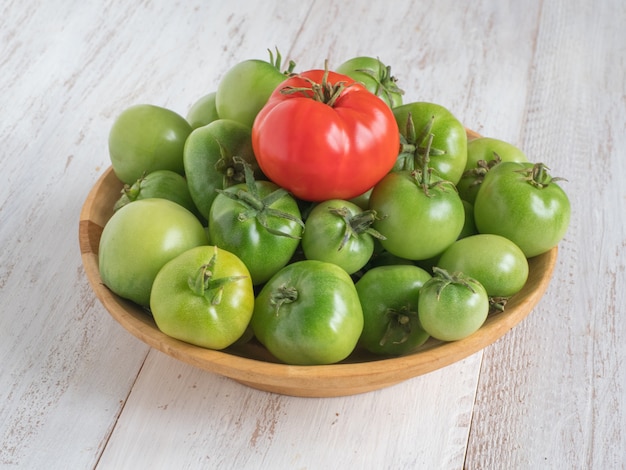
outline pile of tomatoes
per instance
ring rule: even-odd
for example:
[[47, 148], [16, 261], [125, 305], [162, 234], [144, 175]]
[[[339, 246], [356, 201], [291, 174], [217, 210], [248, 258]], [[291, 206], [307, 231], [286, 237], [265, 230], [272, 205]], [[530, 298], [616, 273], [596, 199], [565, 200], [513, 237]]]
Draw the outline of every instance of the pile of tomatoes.
[[270, 53], [270, 61], [248, 60], [235, 64], [221, 79], [216, 90], [198, 100], [184, 117], [159, 106], [140, 104], [124, 110], [113, 123], [108, 140], [112, 168], [124, 186], [113, 215], [104, 228], [99, 247], [99, 268], [103, 282], [115, 293], [149, 310], [162, 333], [204, 348], [222, 349], [238, 342], [258, 340], [279, 360], [291, 364], [329, 364], [343, 360], [358, 348], [389, 357], [413, 352], [431, 337], [444, 341], [458, 340], [478, 331], [493, 308], [505, 308], [506, 300], [521, 290], [528, 277], [528, 258], [547, 252], [561, 241], [570, 220], [569, 199], [543, 163], [530, 163], [523, 151], [505, 141], [484, 137], [468, 140], [466, 129], [446, 107], [430, 102], [403, 103], [403, 94], [389, 68], [375, 57], [355, 57], [336, 67], [294, 72], [294, 62], [281, 72], [281, 56]]

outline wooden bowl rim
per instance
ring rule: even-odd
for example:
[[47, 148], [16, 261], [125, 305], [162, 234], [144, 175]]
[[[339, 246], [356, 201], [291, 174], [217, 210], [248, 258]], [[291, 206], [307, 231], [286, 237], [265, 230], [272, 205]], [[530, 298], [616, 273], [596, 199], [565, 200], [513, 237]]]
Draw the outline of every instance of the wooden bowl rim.
[[[455, 342], [442, 342], [430, 341], [424, 348], [405, 356], [385, 358], [369, 358], [360, 362], [348, 361], [330, 365], [296, 366], [271, 361], [260, 346], [250, 346], [246, 349], [209, 350], [180, 341], [163, 334], [156, 326], [149, 314], [136, 305], [114, 294], [101, 281], [98, 265], [98, 244], [104, 225], [113, 212], [112, 205], [102, 200], [101, 193], [108, 188], [122, 188], [110, 166], [101, 176], [90, 191], [81, 210], [79, 225], [79, 244], [85, 273], [97, 297], [112, 317], [131, 334], [155, 349], [191, 365], [232, 379], [257, 389], [289, 395], [307, 397], [324, 397], [350, 395], [383, 388], [446, 366], [470, 356], [501, 338], [529, 314], [548, 288], [557, 259], [557, 247], [541, 255], [529, 259], [530, 276], [522, 291], [511, 298], [504, 312], [490, 315], [484, 325], [473, 335]], [[479, 135], [472, 131], [467, 131], [470, 139]], [[542, 272], [543, 276], [531, 276], [536, 272]], [[256, 358], [245, 355], [256, 354]]]

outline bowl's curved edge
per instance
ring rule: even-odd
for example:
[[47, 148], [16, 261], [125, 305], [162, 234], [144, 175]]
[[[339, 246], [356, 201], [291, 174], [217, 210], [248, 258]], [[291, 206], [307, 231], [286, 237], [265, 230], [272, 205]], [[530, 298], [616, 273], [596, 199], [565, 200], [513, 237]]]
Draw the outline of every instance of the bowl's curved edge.
[[[122, 186], [110, 167], [99, 179], [88, 195], [81, 211], [79, 226], [79, 242], [84, 269], [94, 292], [109, 314], [131, 334], [152, 347], [181, 361], [204, 370], [224, 376], [256, 389], [287, 395], [306, 397], [328, 397], [358, 394], [394, 385], [414, 377], [428, 373], [470, 356], [498, 340], [525, 318], [539, 301], [548, 287], [556, 261], [558, 251], [557, 247], [529, 260], [531, 271], [542, 270], [545, 274], [540, 278], [531, 277], [520, 293], [510, 299], [505, 312], [490, 316], [481, 329], [469, 337], [455, 342], [437, 343], [406, 356], [361, 362], [313, 366], [293, 366], [246, 357], [225, 351], [218, 351], [200, 348], [170, 337], [159, 331], [147, 311], [113, 293], [100, 280], [98, 265], [98, 244], [105, 223], [112, 214], [112, 203]], [[109, 201], [97, 197], [104, 190], [108, 191]], [[478, 134], [468, 131], [468, 138], [477, 138]]]

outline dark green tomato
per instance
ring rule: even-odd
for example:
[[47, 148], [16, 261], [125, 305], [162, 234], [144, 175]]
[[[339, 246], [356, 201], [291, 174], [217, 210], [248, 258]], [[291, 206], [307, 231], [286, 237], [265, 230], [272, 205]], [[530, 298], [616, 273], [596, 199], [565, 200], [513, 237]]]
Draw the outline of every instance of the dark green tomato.
[[[398, 159], [395, 170], [412, 170], [416, 168], [422, 168], [424, 159], [428, 153], [429, 163], [438, 176], [455, 184], [459, 181], [465, 169], [467, 158], [467, 136], [465, 128], [457, 118], [446, 108], [438, 104], [425, 102], [414, 102], [397, 107], [393, 109], [399, 129], [404, 140], [403, 150]], [[428, 138], [432, 133], [432, 142], [428, 146]]]
[[110, 131], [108, 142], [110, 158], [114, 172], [123, 183], [132, 184], [145, 174], [162, 169], [171, 170], [184, 175], [183, 154], [183, 149], [186, 140], [191, 131], [189, 123], [182, 117], [169, 109], [147, 104], [139, 104], [126, 109], [117, 117]]
[[99, 244], [99, 270], [103, 283], [113, 292], [142, 306], [149, 306], [150, 294], [154, 279], [163, 265], [183, 252], [194, 247], [207, 244], [206, 234], [200, 221], [190, 212], [181, 206], [167, 199], [154, 198], [139, 200], [125, 206], [115, 212], [104, 227]]
[[133, 184], [124, 186], [121, 197], [116, 202], [114, 209], [117, 210], [129, 203], [138, 200], [153, 198], [162, 198], [170, 200], [184, 207], [197, 216], [201, 216], [192, 199], [189, 190], [186, 179], [181, 175], [175, 172], [168, 170], [156, 170], [141, 177]]
[[280, 56], [274, 61], [270, 53], [270, 62], [254, 59], [247, 60], [238, 63], [228, 70], [219, 82], [216, 94], [216, 106], [219, 117], [225, 119], [231, 119], [251, 128], [257, 114], [266, 103], [271, 93], [275, 90], [277, 86], [288, 77], [280, 71]]
[[205, 126], [195, 129], [189, 136], [184, 148], [184, 164], [190, 193], [194, 202], [203, 216], [207, 219], [212, 204], [217, 194], [216, 190], [225, 188], [245, 181], [244, 161], [256, 171], [256, 176], [260, 175], [252, 149], [250, 129], [239, 123], [231, 120], [219, 119]]
[[251, 324], [257, 339], [278, 359], [288, 364], [305, 365], [329, 364], [338, 362], [350, 355], [355, 348], [363, 328], [363, 314], [355, 286], [351, 278], [344, 270], [333, 264], [314, 260], [306, 260], [289, 264], [268, 281], [257, 296]]
[[502, 162], [487, 173], [477, 194], [474, 206], [474, 216], [477, 229], [481, 233], [490, 233], [500, 235], [514, 242], [524, 253], [526, 257], [532, 257], [543, 253], [556, 246], [566, 233], [569, 223], [571, 211], [569, 199], [564, 191], [548, 173], [547, 168], [542, 164], [511, 162]]
[[297, 202], [285, 191], [269, 181], [255, 181], [252, 185], [242, 184], [231, 186], [219, 193], [212, 204], [208, 219], [209, 238], [212, 243], [238, 256], [248, 266], [254, 285], [262, 284], [288, 263], [294, 254], [300, 242], [303, 226]]
[[433, 337], [442, 341], [456, 341], [469, 336], [475, 332], [484, 324], [489, 312], [489, 297], [483, 286], [477, 281], [461, 273], [452, 275], [443, 270], [435, 269], [435, 275], [421, 288], [418, 304], [418, 314], [421, 326]]
[[504, 161], [528, 162], [527, 157], [520, 149], [509, 143], [501, 140], [487, 137], [482, 137], [475, 139], [469, 140], [467, 146], [468, 156], [465, 170], [461, 178], [457, 184], [457, 188], [462, 199], [467, 201], [473, 204], [477, 193], [486, 173], [497, 164]]
[[169, 336], [204, 348], [221, 349], [228, 347], [244, 335], [251, 319], [254, 306], [254, 291], [248, 270], [242, 261], [233, 254], [213, 246], [202, 246], [186, 251], [164, 265], [159, 271], [153, 283], [150, 300], [150, 306], [152, 314], [159, 330]]
[[215, 102], [216, 102], [216, 92], [212, 92], [199, 98], [197, 101], [193, 103], [188, 112], [186, 118], [192, 128], [195, 129], [206, 125], [218, 119], [219, 119]]
[[449, 247], [440, 257], [437, 266], [444, 269], [450, 273], [461, 272], [475, 279], [481, 283], [490, 297], [510, 297], [522, 289], [528, 277], [529, 269], [527, 258], [518, 246], [508, 239], [498, 235], [488, 234], [477, 234], [459, 240]]
[[379, 97], [392, 108], [402, 105], [402, 96], [404, 92], [398, 87], [396, 78], [391, 75], [390, 67], [382, 63], [379, 59], [365, 56], [350, 59], [338, 66], [334, 71], [349, 76], [354, 80], [363, 84], [367, 90]]
[[306, 258], [334, 263], [344, 269], [349, 274], [354, 273], [366, 265], [374, 251], [374, 237], [379, 235], [372, 231], [371, 225], [375, 219], [375, 214], [369, 211], [364, 211], [358, 206], [347, 201], [335, 199], [317, 204], [309, 214], [305, 224], [305, 228], [302, 238], [302, 248]]
[[375, 354], [390, 355], [400, 355], [408, 353], [420, 346], [427, 340], [429, 336], [420, 325], [417, 311], [420, 288], [432, 277], [429, 273], [419, 267], [407, 265], [390, 265], [370, 269], [355, 284], [363, 310], [364, 322], [360, 343], [363, 348]]
[[[373, 223], [373, 227], [386, 238], [380, 241], [385, 250], [401, 258], [412, 260], [424, 260], [440, 254], [457, 239], [464, 225], [465, 210], [456, 190], [452, 184], [441, 180], [432, 174], [427, 184], [419, 171], [412, 172], [404, 171], [389, 173], [374, 187], [370, 199], [370, 209], [377, 212], [379, 219]], [[426, 184], [426, 190], [422, 185]]]

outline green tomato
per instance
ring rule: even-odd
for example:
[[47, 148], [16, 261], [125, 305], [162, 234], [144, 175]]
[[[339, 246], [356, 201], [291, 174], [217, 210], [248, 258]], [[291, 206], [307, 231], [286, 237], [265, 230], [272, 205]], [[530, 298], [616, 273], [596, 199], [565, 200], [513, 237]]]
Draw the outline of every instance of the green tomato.
[[184, 147], [184, 166], [190, 194], [200, 213], [208, 219], [211, 206], [217, 195], [217, 191], [245, 181], [244, 165], [250, 165], [257, 177], [261, 175], [252, 150], [251, 135], [251, 129], [235, 121], [224, 119], [219, 119], [207, 125], [196, 129], [190, 134]]
[[195, 129], [206, 125], [218, 119], [219, 119], [216, 106], [216, 92], [212, 92], [199, 98], [196, 102], [193, 103], [188, 112], [186, 118], [192, 129]]
[[[238, 63], [228, 70], [219, 82], [216, 94], [216, 107], [219, 117], [225, 119], [231, 119], [251, 128], [257, 114], [266, 103], [271, 93], [288, 77], [280, 71], [280, 55], [278, 54], [275, 62], [272, 54], [270, 52], [270, 62], [256, 59], [250, 59]], [[287, 72], [291, 72], [293, 68], [292, 64]]]
[[372, 93], [378, 96], [388, 105], [393, 108], [402, 105], [402, 96], [404, 92], [397, 86], [397, 79], [391, 75], [391, 68], [382, 63], [379, 59], [365, 56], [350, 59], [338, 66], [335, 70], [338, 73], [346, 75], [356, 81], [361, 83]]
[[[425, 158], [428, 157], [430, 166], [440, 178], [457, 184], [464, 172], [467, 160], [467, 133], [460, 121], [446, 108], [438, 104], [425, 102], [414, 102], [397, 107], [393, 109], [396, 120], [403, 139], [403, 147], [394, 170], [410, 170], [423, 167]], [[432, 142], [427, 142], [432, 135]]]
[[499, 235], [487, 234], [477, 234], [459, 240], [449, 247], [439, 258], [437, 266], [451, 273], [460, 272], [475, 279], [481, 283], [490, 297], [509, 297], [521, 290], [527, 280], [529, 271], [528, 261], [521, 249], [510, 240]]
[[364, 267], [370, 259], [374, 251], [374, 238], [381, 236], [370, 227], [376, 218], [375, 212], [369, 211], [363, 211], [358, 205], [342, 200], [334, 199], [317, 204], [309, 214], [306, 220], [305, 227], [302, 237], [302, 248], [306, 258], [333, 263], [343, 268], [348, 274], [352, 274]]
[[474, 212], [473, 205], [465, 200], [462, 200], [463, 205], [465, 213], [464, 224], [461, 232], [458, 237], [459, 239], [474, 235], [478, 233], [476, 227], [474, 220]]
[[174, 171], [180, 174], [184, 174], [183, 156], [183, 148], [186, 140], [191, 131], [189, 123], [182, 117], [169, 109], [147, 104], [139, 104], [126, 109], [117, 117], [110, 131], [108, 142], [110, 158], [114, 172], [123, 183], [132, 184], [145, 174], [162, 169]]
[[380, 218], [373, 223], [372, 227], [386, 238], [379, 241], [386, 251], [401, 258], [412, 260], [424, 260], [439, 255], [458, 238], [464, 225], [465, 211], [461, 200], [452, 184], [441, 180], [433, 175], [424, 178], [421, 172], [400, 171], [387, 174], [374, 188], [370, 197], [370, 209], [375, 211]]
[[160, 331], [171, 337], [205, 348], [216, 349], [223, 349], [231, 345], [244, 335], [249, 324], [254, 307], [254, 291], [248, 270], [242, 261], [233, 254], [213, 246], [200, 246], [186, 251], [165, 264], [159, 271], [153, 283], [150, 300], [150, 308], [156, 324]]
[[418, 315], [418, 305], [419, 293], [423, 285], [432, 277], [428, 272], [416, 266], [406, 265], [390, 265], [373, 268], [366, 272], [355, 284], [363, 310], [364, 324], [359, 344], [365, 349], [375, 354], [388, 355], [401, 355], [409, 353], [426, 342], [429, 336], [420, 325]]
[[157, 170], [139, 178], [133, 185], [125, 185], [122, 191], [122, 195], [115, 204], [114, 209], [117, 210], [129, 203], [138, 200], [153, 198], [162, 198], [170, 200], [182, 206], [199, 217], [201, 216], [191, 197], [187, 183], [184, 177], [177, 173], [170, 170]]
[[490, 306], [488, 295], [483, 286], [476, 280], [461, 273], [451, 274], [442, 269], [435, 268], [435, 275], [425, 283], [420, 292], [418, 303], [418, 316], [423, 329], [434, 338], [443, 341], [456, 341], [469, 336], [478, 330], [484, 323], [488, 315]]
[[501, 162], [505, 161], [528, 162], [527, 157], [519, 148], [505, 141], [487, 137], [482, 137], [468, 141], [467, 149], [468, 155], [465, 170], [461, 178], [457, 184], [457, 189], [462, 199], [467, 201], [473, 204], [477, 193], [486, 173], [494, 166]]
[[99, 244], [99, 270], [102, 281], [113, 292], [142, 306], [148, 306], [150, 302], [150, 293], [154, 279], [163, 265], [183, 252], [194, 247], [208, 244], [203, 226], [193, 214], [178, 204], [168, 200], [159, 198], [139, 200], [125, 206], [115, 212], [104, 227]]
[[341, 361], [350, 355], [355, 348], [363, 328], [363, 314], [355, 286], [349, 275], [341, 268], [331, 263], [313, 260], [304, 260], [287, 265], [268, 281], [257, 296], [251, 324], [256, 337], [276, 358], [288, 364], [305, 365], [331, 364]]
[[571, 212], [570, 202], [565, 192], [556, 182], [558, 178], [552, 178], [543, 163], [501, 162], [487, 173], [476, 196], [474, 207], [474, 218], [478, 232], [500, 235], [510, 240], [520, 247], [526, 257], [532, 257], [548, 251], [559, 243], [566, 233], [569, 223]]
[[209, 237], [212, 243], [238, 256], [248, 267], [254, 285], [262, 284], [288, 263], [299, 245], [304, 224], [300, 219], [301, 215], [296, 201], [283, 189], [268, 181], [249, 181], [248, 182], [232, 186], [220, 192], [212, 204], [208, 219]]

